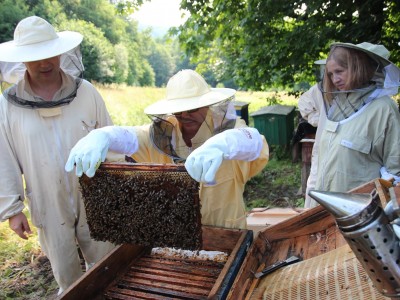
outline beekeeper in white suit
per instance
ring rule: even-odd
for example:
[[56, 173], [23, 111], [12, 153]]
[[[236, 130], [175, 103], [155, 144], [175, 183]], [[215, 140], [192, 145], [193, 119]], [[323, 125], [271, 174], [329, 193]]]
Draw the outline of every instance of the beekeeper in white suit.
[[[99, 242], [91, 240], [77, 178], [64, 170], [69, 152], [79, 139], [87, 135], [90, 130], [112, 123], [102, 98], [90, 83], [75, 75], [83, 72], [79, 47], [83, 37], [80, 33], [65, 31], [57, 33], [49, 23], [41, 18], [33, 16], [21, 20], [15, 28], [14, 40], [0, 44], [0, 61], [15, 63], [23, 62], [26, 70], [23, 77], [0, 96], [0, 171], [2, 178], [0, 182], [0, 221], [9, 221], [10, 226], [22, 239], [27, 239], [32, 230], [23, 211], [25, 198], [27, 201], [33, 225], [37, 227], [40, 245], [50, 261], [54, 276], [60, 288], [60, 293], [67, 288], [83, 274], [77, 245], [80, 247], [88, 267], [96, 262], [115, 246], [109, 243]], [[15, 78], [20, 72], [8, 73], [4, 67], [2, 78]], [[68, 59], [63, 66], [70, 66], [60, 69], [60, 61]], [[26, 190], [24, 191], [22, 174], [25, 180]]]
[[246, 214], [243, 194], [245, 183], [264, 168], [268, 160], [268, 146], [263, 136], [254, 128], [247, 127], [244, 121], [237, 117], [232, 103], [236, 90], [225, 88], [210, 88], [204, 79], [193, 70], [182, 70], [172, 77], [167, 84], [166, 98], [151, 105], [144, 110], [146, 114], [153, 117], [152, 124], [133, 127], [122, 127], [112, 126], [94, 130], [87, 136], [79, 141], [71, 151], [65, 170], [71, 172], [76, 164], [76, 173], [79, 177], [84, 173], [90, 177], [94, 175], [96, 170], [105, 157], [106, 153], [110, 150], [128, 155], [138, 162], [165, 163], [175, 163], [184, 162], [188, 173], [201, 184], [199, 193], [201, 204], [202, 224], [228, 228], [246, 228]]

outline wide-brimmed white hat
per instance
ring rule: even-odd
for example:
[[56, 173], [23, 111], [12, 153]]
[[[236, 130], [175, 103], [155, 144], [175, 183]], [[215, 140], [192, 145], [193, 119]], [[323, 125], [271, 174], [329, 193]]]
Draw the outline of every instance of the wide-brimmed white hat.
[[57, 33], [52, 25], [51, 25], [45, 20], [36, 16], [31, 16], [20, 21], [16, 27], [14, 33], [14, 40], [0, 44], [0, 61], [11, 62], [28, 62], [40, 60], [60, 55], [76, 47], [81, 43], [83, 36], [77, 32], [65, 31]]
[[331, 44], [331, 47], [336, 46], [344, 47], [359, 50], [364, 52], [368, 55], [373, 59], [383, 66], [386, 66], [390, 64], [394, 64], [392, 62], [388, 60], [390, 53], [387, 48], [382, 45], [374, 44], [366, 42], [360, 43], [361, 44], [343, 43], [338, 43], [336, 42]]
[[187, 69], [180, 71], [169, 79], [166, 89], [166, 98], [159, 101], [145, 108], [144, 113], [151, 115], [159, 115], [177, 113], [213, 105], [233, 97], [236, 91], [234, 89], [224, 88], [210, 88], [202, 76], [192, 70]]

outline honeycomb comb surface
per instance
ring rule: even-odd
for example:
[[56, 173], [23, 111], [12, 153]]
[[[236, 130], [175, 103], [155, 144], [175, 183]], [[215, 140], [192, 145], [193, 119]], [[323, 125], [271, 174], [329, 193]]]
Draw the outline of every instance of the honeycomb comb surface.
[[192, 250], [201, 249], [202, 243], [201, 220], [199, 194], [199, 184], [190, 177], [183, 165], [166, 165], [119, 163], [103, 163], [97, 171], [95, 176], [91, 178], [83, 176], [79, 179], [90, 231], [93, 239], [101, 241], [109, 241], [116, 244], [128, 243], [156, 247], [173, 247]]

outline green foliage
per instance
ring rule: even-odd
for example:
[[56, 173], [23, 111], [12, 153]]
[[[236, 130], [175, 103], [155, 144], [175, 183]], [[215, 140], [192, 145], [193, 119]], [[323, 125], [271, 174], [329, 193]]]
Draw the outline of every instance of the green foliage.
[[143, 73], [139, 80], [140, 87], [141, 86], [146, 86], [146, 87], [150, 86], [154, 86], [155, 76], [154, 70], [152, 68], [150, 64], [147, 61], [143, 63]]
[[[144, 1], [142, 0], [110, 0], [110, 3], [112, 3], [115, 5], [116, 13], [119, 15], [123, 16], [127, 16], [131, 15], [134, 11], [138, 9], [138, 7], [144, 3]], [[146, 0], [149, 1], [151, 0]]]
[[279, 160], [272, 157], [261, 173], [253, 177], [246, 184], [244, 196], [247, 209], [250, 210], [257, 207], [285, 207], [289, 206], [294, 207], [304, 207], [304, 201], [302, 197], [298, 197], [297, 194], [298, 190], [301, 185], [301, 165], [297, 163], [293, 163], [288, 159]]
[[68, 28], [73, 31], [77, 31], [83, 34], [84, 38], [81, 44], [81, 48], [85, 70], [84, 76], [94, 81], [108, 83], [113, 82], [115, 74], [115, 59], [113, 46], [104, 36], [102, 31], [91, 23], [81, 20], [75, 21], [67, 21], [59, 26], [62, 28]]
[[291, 154], [291, 152], [289, 146], [274, 145], [270, 145], [270, 149], [271, 157], [275, 158], [276, 160], [280, 160], [289, 159]]
[[314, 83], [312, 62], [326, 56], [331, 42], [338, 41], [357, 43], [364, 42], [382, 43], [392, 51], [393, 62], [400, 62], [398, 42], [400, 38], [400, 29], [398, 25], [400, 10], [399, 1], [377, 0], [337, 0], [323, 3], [319, 0], [288, 1], [256, 0], [238, 1], [234, 0], [218, 1], [205, 0], [201, 1], [182, 0], [181, 6], [189, 11], [191, 15], [187, 22], [179, 28], [179, 39], [194, 62], [204, 64], [205, 68], [218, 74], [219, 78], [228, 77], [233, 78], [236, 84], [243, 88], [258, 90], [266, 90], [276, 86], [293, 88], [297, 84], [303, 82]]
[[0, 6], [7, 9], [0, 9], [0, 42], [12, 40], [15, 27], [21, 19], [31, 15], [36, 15], [45, 19], [58, 30], [71, 30], [81, 32], [84, 37], [81, 47], [85, 69], [85, 79], [102, 83], [124, 83], [128, 85], [159, 86], [165, 85], [170, 76], [176, 71], [175, 66], [180, 58], [177, 54], [181, 53], [179, 47], [174, 49], [164, 40], [155, 41], [151, 35], [151, 31], [139, 32], [137, 22], [129, 18], [129, 13], [136, 9], [147, 0], [63, 0], [32, 0], [28, 1], [16, 0], [0, 0]]
[[281, 102], [281, 100], [277, 92], [276, 92], [271, 96], [266, 98], [268, 106], [280, 104]]
[[29, 8], [23, 0], [0, 0], [0, 7], [3, 7], [0, 11], [0, 42], [4, 42], [12, 40], [15, 27], [20, 20], [25, 17], [29, 15]]
[[128, 73], [129, 69], [128, 56], [128, 51], [125, 46], [125, 45], [121, 44], [117, 44], [114, 48], [116, 61], [116, 66], [115, 64], [116, 69], [114, 77], [114, 82], [119, 83], [123, 83], [127, 81]]
[[157, 87], [161, 87], [166, 84], [166, 83], [173, 74], [175, 70], [175, 64], [172, 57], [170, 53], [163, 45], [158, 43], [154, 43], [153, 47], [152, 47], [150, 55], [148, 56], [148, 60], [151, 66], [155, 73], [155, 84]]

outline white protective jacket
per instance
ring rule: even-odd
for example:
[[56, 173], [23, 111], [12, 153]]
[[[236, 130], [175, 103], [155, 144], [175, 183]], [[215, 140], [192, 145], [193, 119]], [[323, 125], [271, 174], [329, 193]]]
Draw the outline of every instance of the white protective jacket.
[[322, 129], [327, 119], [324, 106], [324, 102], [322, 94], [318, 87], [318, 84], [315, 84], [307, 91], [300, 96], [298, 103], [298, 107], [301, 114], [304, 119], [313, 126], [318, 128], [317, 129], [313, 146], [312, 153], [310, 173], [307, 180], [307, 184], [305, 196], [305, 208], [309, 208], [317, 206], [317, 202], [311, 198], [308, 194], [309, 191], [315, 189], [315, 185], [317, 180], [318, 156], [318, 150]]
[[[319, 145], [318, 173], [316, 185], [316, 189], [330, 191], [345, 192], [374, 179], [380, 177], [380, 170], [382, 166], [386, 167], [389, 173], [396, 175], [400, 175], [400, 149], [399, 145], [400, 135], [400, 115], [397, 106], [389, 96], [383, 96], [368, 103], [348, 118], [340, 121], [334, 121], [328, 120], [322, 129]], [[340, 114], [340, 110], [337, 108], [332, 110], [333, 120]], [[351, 93], [352, 98], [357, 97], [356, 93]], [[353, 100], [348, 98], [349, 103]]]
[[[79, 188], [78, 178], [74, 174], [65, 172], [64, 167], [70, 151], [73, 146], [92, 129], [112, 124], [111, 120], [101, 96], [89, 82], [83, 80], [77, 91], [76, 98], [67, 105], [51, 108], [34, 109], [27, 107], [21, 107], [7, 101], [3, 95], [0, 96], [0, 171], [2, 178], [0, 182], [0, 220], [4, 221], [24, 210], [24, 200], [27, 200], [32, 223], [37, 227], [42, 248], [50, 260], [54, 275], [61, 289], [65, 289], [77, 279], [82, 273], [76, 243], [78, 243], [88, 264], [94, 263], [112, 248], [112, 244], [95, 242], [91, 239], [86, 219], [85, 211]], [[75, 80], [70, 76], [62, 73], [63, 85], [54, 97], [60, 99], [70, 94], [75, 87]], [[17, 96], [27, 100], [36, 101], [27, 81], [23, 79], [17, 85]], [[24, 192], [24, 183], [26, 187]]]

